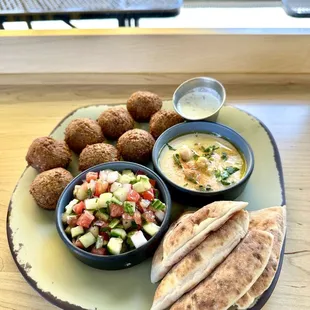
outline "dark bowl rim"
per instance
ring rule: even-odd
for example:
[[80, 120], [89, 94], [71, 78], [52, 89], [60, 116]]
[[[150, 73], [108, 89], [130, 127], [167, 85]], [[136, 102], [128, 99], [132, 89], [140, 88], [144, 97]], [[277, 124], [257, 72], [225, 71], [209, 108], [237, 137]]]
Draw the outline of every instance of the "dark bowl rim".
[[[157, 139], [153, 148], [152, 155], [152, 160], [154, 167], [159, 175], [168, 183], [172, 186], [176, 188], [181, 191], [191, 195], [195, 195], [205, 197], [211, 197], [216, 195], [220, 195], [228, 192], [238, 187], [248, 181], [254, 169], [254, 153], [251, 147], [247, 141], [237, 132], [228, 126], [216, 122], [200, 121], [192, 121], [188, 122], [179, 123], [173, 126], [164, 131]], [[234, 146], [241, 152], [247, 164], [247, 169], [245, 174], [243, 178], [238, 182], [232, 185], [225, 189], [216, 191], [205, 192], [201, 192], [193, 190], [188, 189], [180, 186], [173, 182], [162, 172], [158, 162], [162, 147], [156, 157], [155, 150], [157, 145], [160, 144], [160, 140], [168, 133], [180, 127], [189, 126], [194, 123], [200, 123], [205, 125], [210, 124], [223, 128], [229, 131], [234, 135], [238, 137], [244, 144], [248, 150], [250, 155], [250, 165], [246, 159], [243, 153], [238, 146], [237, 146], [228, 138], [213, 131], [209, 130], [201, 131], [196, 132], [207, 133], [212, 134], [223, 138], [228, 141]], [[171, 140], [184, 135], [192, 133], [189, 131], [188, 133], [180, 134], [176, 134]]]
[[[140, 164], [132, 162], [124, 161], [115, 161], [113, 162], [108, 162], [96, 165], [89, 168], [80, 173], [72, 179], [70, 183], [66, 186], [58, 200], [55, 215], [56, 213], [56, 227], [59, 235], [62, 240], [67, 247], [71, 250], [79, 255], [89, 259], [95, 259], [101, 261], [105, 261], [114, 260], [118, 258], [123, 258], [130, 254], [134, 254], [144, 250], [148, 247], [150, 243], [154, 240], [159, 232], [164, 228], [166, 223], [169, 222], [171, 210], [171, 205], [172, 205], [170, 193], [165, 183], [157, 173], [153, 171], [149, 168]], [[160, 229], [157, 234], [153, 236], [148, 240], [146, 244], [138, 248], [121, 254], [115, 255], [107, 255], [103, 256], [87, 252], [73, 245], [73, 244], [65, 233], [61, 217], [64, 210], [60, 210], [62, 209], [61, 204], [63, 198], [67, 193], [67, 192], [72, 185], [78, 185], [77, 183], [82, 176], [86, 176], [87, 173], [91, 171], [99, 171], [105, 169], [113, 169], [117, 171], [121, 170], [130, 169], [130, 167], [134, 167], [138, 170], [143, 171], [150, 175], [156, 179], [156, 183], [160, 183], [163, 189], [164, 189], [161, 193], [166, 206], [165, 218], [161, 224]], [[123, 168], [119, 169], [110, 167], [120, 165], [118, 164], [124, 165], [129, 167], [127, 168]], [[63, 205], [63, 209], [66, 207]]]

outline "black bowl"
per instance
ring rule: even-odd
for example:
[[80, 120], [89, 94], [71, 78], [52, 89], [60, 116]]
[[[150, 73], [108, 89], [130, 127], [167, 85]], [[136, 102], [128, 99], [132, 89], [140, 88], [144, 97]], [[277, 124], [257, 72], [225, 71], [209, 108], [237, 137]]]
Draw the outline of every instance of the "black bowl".
[[[251, 148], [244, 138], [232, 129], [221, 124], [210, 122], [201, 122], [189, 122], [178, 124], [168, 129], [163, 133], [160, 136], [157, 140], [154, 146], [152, 156], [153, 164], [156, 172], [161, 176], [168, 186], [173, 199], [185, 203], [196, 206], [202, 206], [213, 201], [220, 200], [235, 200], [243, 191], [253, 171], [254, 165], [254, 156]], [[158, 161], [161, 151], [164, 146], [176, 137], [191, 133], [197, 133], [206, 133], [218, 135], [227, 140], [235, 146], [245, 159], [247, 168], [244, 177], [237, 183], [228, 187], [224, 190], [208, 192], [199, 192], [184, 188], [176, 184], [166, 177], [159, 167]]]
[[[110, 162], [108, 163], [100, 164], [90, 168], [80, 174], [71, 181], [65, 189], [59, 199], [56, 211], [56, 222], [57, 230], [62, 240], [74, 256], [84, 263], [95, 268], [109, 270], [116, 270], [130, 267], [140, 263], [146, 259], [154, 253], [160, 241], [168, 229], [171, 209], [171, 200], [169, 192], [165, 184], [159, 176], [147, 167], [131, 162]], [[105, 169], [110, 169], [119, 171], [129, 169], [134, 172], [141, 171], [151, 178], [156, 180], [156, 186], [159, 190], [160, 198], [166, 205], [166, 212], [165, 217], [157, 234], [150, 239], [149, 239], [147, 243], [140, 247], [122, 254], [102, 256], [87, 252], [74, 246], [64, 231], [62, 220], [62, 214], [66, 206], [73, 198], [73, 192], [75, 185], [83, 184], [82, 182], [85, 178], [87, 173], [91, 171], [100, 171]]]

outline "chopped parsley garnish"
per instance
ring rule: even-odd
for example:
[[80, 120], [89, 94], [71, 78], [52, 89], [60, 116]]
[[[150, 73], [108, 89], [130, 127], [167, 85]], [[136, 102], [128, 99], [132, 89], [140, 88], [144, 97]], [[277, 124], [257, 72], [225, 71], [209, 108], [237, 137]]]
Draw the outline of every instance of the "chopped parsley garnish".
[[176, 165], [182, 168], [182, 165], [180, 159], [180, 155], [178, 153], [174, 153], [176, 154], [173, 154], [173, 158]]
[[188, 183], [186, 183], [183, 185], [184, 187], [188, 186]]
[[230, 166], [228, 167], [226, 167], [223, 171], [217, 170], [214, 171], [215, 176], [219, 182], [220, 182], [224, 185], [230, 185], [231, 183], [226, 180], [231, 176], [229, 175], [231, 175], [236, 172], [240, 170], [239, 168]]
[[175, 151], [177, 150], [168, 143], [166, 143], [166, 144], [169, 149], [170, 150]]
[[219, 149], [219, 147], [215, 145], [212, 145], [210, 146], [206, 148], [205, 149], [202, 145], [202, 149], [205, 154], [203, 155], [206, 157], [209, 159], [210, 159], [212, 155], [213, 155], [215, 150]]
[[228, 167], [224, 169], [230, 174], [230, 175], [240, 170], [239, 168], [231, 166]]
[[193, 157], [195, 161], [199, 159], [197, 158], [201, 157], [193, 150], [192, 149]]
[[221, 182], [223, 185], [227, 185], [226, 186], [231, 184], [231, 183], [225, 180], [221, 180]]
[[222, 152], [221, 159], [225, 161], [228, 159], [227, 154], [226, 152]]
[[205, 191], [206, 189], [203, 185], [199, 185], [199, 190], [201, 191]]

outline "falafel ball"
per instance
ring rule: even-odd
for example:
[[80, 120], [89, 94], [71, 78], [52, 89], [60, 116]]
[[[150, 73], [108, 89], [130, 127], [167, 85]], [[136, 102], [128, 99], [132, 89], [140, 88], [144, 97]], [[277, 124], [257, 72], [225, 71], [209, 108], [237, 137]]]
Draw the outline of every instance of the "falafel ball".
[[155, 139], [157, 139], [164, 131], [173, 126], [184, 121], [184, 120], [179, 114], [174, 111], [171, 111], [161, 110], [157, 112], [151, 117], [150, 124], [150, 132]]
[[41, 137], [35, 139], [32, 143], [29, 148], [26, 156], [26, 160], [29, 165], [41, 172], [55, 168], [60, 167], [65, 168], [70, 163], [71, 159], [71, 152], [67, 144], [63, 141], [58, 141], [50, 137]]
[[137, 91], [131, 95], [127, 102], [127, 109], [133, 118], [137, 121], [148, 121], [152, 115], [161, 109], [162, 105], [162, 101], [157, 94], [152, 93], [147, 91]]
[[106, 137], [113, 139], [117, 139], [125, 132], [134, 128], [134, 120], [126, 109], [121, 107], [114, 107], [108, 109], [101, 114], [98, 119], [98, 123], [101, 127], [102, 131]]
[[99, 144], [94, 144], [86, 146], [81, 153], [79, 159], [79, 171], [83, 171], [95, 165], [107, 162], [114, 161], [119, 161], [120, 159], [120, 155], [118, 150], [112, 145], [104, 143], [97, 143]]
[[121, 154], [124, 160], [136, 162], [141, 163], [146, 162], [150, 159], [152, 151], [155, 141], [151, 134], [144, 130], [138, 129], [135, 129], [128, 131], [121, 136], [118, 141], [117, 147]]
[[65, 131], [65, 140], [72, 151], [79, 153], [88, 145], [104, 142], [104, 136], [102, 132], [101, 128], [97, 122], [91, 119], [85, 118], [79, 118], [70, 122]]
[[55, 210], [58, 200], [61, 194], [65, 188], [70, 182], [73, 178], [70, 172], [62, 168], [56, 168], [49, 170], [45, 171], [37, 175], [30, 187], [30, 193], [33, 197], [39, 207], [50, 210]]

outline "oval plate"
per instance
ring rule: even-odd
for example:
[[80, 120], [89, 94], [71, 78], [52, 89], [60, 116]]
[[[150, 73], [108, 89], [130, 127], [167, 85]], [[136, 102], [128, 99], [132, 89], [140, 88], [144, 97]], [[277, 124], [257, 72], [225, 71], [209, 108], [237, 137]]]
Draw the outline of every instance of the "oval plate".
[[[64, 309], [110, 309], [125, 310], [130, 309], [143, 310], [150, 309], [156, 287], [150, 281], [151, 260], [150, 259], [134, 267], [125, 270], [115, 271], [96, 270], [83, 264], [72, 256], [57, 234], [55, 222], [55, 215], [53, 211], [47, 211], [38, 207], [29, 192], [30, 184], [38, 173], [31, 167], [27, 167], [21, 177], [13, 193], [8, 210], [7, 221], [7, 233], [10, 250], [19, 270], [31, 286], [52, 303]], [[285, 204], [285, 198], [283, 176], [279, 153], [275, 141], [270, 132], [262, 123], [251, 115], [234, 107], [223, 107], [217, 121], [231, 127], [242, 135], [250, 144], [254, 152], [256, 165], [251, 178], [244, 192], [238, 199], [250, 202], [247, 210], [256, 210], [273, 206], [280, 206]], [[77, 109], [67, 116], [61, 122], [53, 131], [51, 136], [57, 139], [64, 139], [64, 130], [71, 120], [80, 117], [97, 118], [101, 112], [112, 106], [99, 105]], [[284, 245], [278, 270], [271, 286], [261, 297], [252, 309], [256, 310], [261, 309], [270, 296], [275, 286], [281, 270], [284, 249]], [[173, 217], [177, 217], [186, 207], [173, 203]], [[77, 159], [75, 155], [69, 169], [73, 175], [77, 175]], [[172, 109], [172, 101], [164, 102], [164, 109]], [[139, 128], [148, 129], [148, 124], [140, 124]]]

